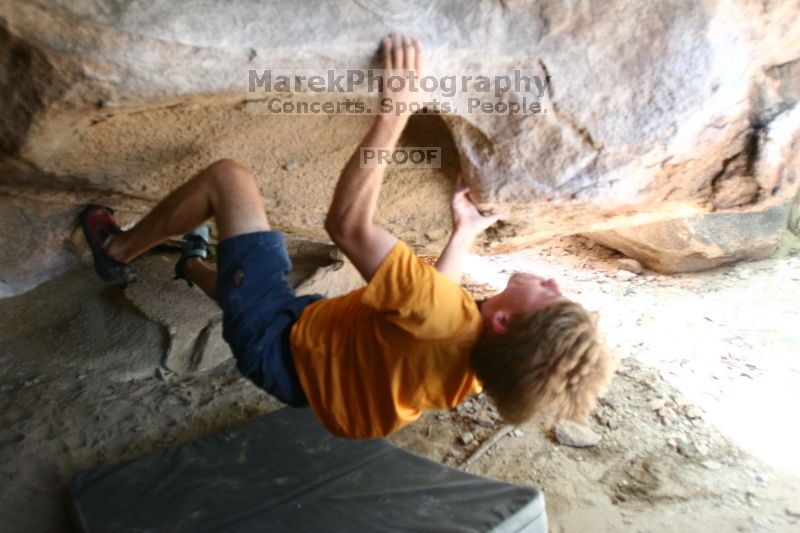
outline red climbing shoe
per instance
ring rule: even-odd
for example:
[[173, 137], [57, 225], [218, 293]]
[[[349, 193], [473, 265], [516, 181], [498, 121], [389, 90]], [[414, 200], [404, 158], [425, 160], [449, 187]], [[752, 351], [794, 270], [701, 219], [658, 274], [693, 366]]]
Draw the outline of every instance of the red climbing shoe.
[[92, 253], [97, 274], [106, 282], [121, 283], [129, 281], [129, 274], [125, 264], [110, 257], [105, 250], [105, 244], [110, 236], [121, 233], [120, 229], [113, 216], [113, 212], [110, 208], [98, 205], [86, 205], [80, 216], [80, 221], [84, 236]]

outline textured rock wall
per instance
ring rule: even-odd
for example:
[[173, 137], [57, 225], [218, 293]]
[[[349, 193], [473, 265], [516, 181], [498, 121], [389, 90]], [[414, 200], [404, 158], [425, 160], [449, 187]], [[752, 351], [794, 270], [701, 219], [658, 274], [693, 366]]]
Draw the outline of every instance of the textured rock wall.
[[[637, 259], [648, 268], [666, 273], [704, 270], [735, 261], [769, 257], [777, 248], [788, 219], [790, 229], [796, 228], [797, 217], [791, 213], [798, 202], [786, 194], [780, 194], [780, 189], [788, 186], [791, 192], [800, 177], [800, 104], [795, 103], [790, 109], [779, 112], [750, 139], [743, 152], [726, 161], [714, 183], [717, 198], [729, 201], [728, 207], [705, 215], [587, 234], [590, 238], [601, 244], [618, 250]], [[766, 196], [764, 191], [773, 191], [772, 200], [754, 205], [730, 200], [745, 195], [757, 199]]]
[[[795, 171], [760, 174], [771, 124], [790, 115], [800, 92], [800, 6], [797, 1], [767, 2], [746, 0], [666, 1], [645, 5], [637, 0], [509, 2], [306, 0], [288, 5], [243, 0], [133, 1], [50, 0], [0, 2], [0, 201], [2, 242], [18, 252], [0, 259], [2, 295], [22, 291], [75, 263], [67, 221], [77, 202], [107, 201], [134, 216], [215, 157], [235, 157], [257, 172], [273, 225], [304, 238], [324, 240], [321, 224], [336, 176], [370, 121], [368, 117], [255, 117], [244, 112], [246, 69], [275, 66], [363, 68], [371, 64], [378, 39], [392, 29], [414, 33], [426, 44], [428, 71], [440, 74], [534, 68], [552, 77], [544, 103], [547, 114], [514, 117], [463, 113], [418, 119], [403, 141], [410, 146], [443, 146], [446, 162], [441, 170], [396, 171], [388, 176], [379, 214], [381, 222], [420, 249], [432, 251], [442, 243], [449, 225], [446, 199], [459, 168], [485, 205], [506, 209], [510, 216], [488, 234], [483, 246], [497, 252], [556, 235], [600, 232], [693, 217], [690, 234], [710, 213], [732, 215], [763, 212], [790, 202], [799, 186]], [[783, 131], [778, 163], [770, 161], [769, 168], [789, 168], [797, 149], [793, 131]], [[31, 226], [46, 236], [30, 250], [19, 244]], [[632, 253], [643, 246], [630, 232], [623, 237]], [[19, 222], [21, 204], [30, 202], [24, 211], [31, 223]], [[656, 243], [655, 254], [674, 253]]]

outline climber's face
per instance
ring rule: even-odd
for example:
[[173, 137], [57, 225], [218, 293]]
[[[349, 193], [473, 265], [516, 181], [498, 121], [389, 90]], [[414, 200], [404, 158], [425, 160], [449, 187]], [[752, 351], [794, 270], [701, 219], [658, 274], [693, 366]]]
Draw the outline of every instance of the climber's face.
[[555, 280], [551, 278], [544, 278], [530, 273], [515, 273], [510, 278], [505, 289], [500, 293], [486, 300], [481, 307], [485, 325], [489, 332], [497, 334], [504, 334], [507, 330], [507, 324], [515, 315], [533, 313], [557, 302], [569, 302], [567, 298], [562, 295], [560, 288]]

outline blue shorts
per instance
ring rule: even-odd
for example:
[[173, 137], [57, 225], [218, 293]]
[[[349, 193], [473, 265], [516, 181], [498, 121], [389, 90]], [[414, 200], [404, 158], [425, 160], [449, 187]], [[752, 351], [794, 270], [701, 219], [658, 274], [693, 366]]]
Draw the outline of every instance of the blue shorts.
[[308, 402], [299, 382], [290, 350], [290, 329], [306, 306], [323, 297], [315, 295], [297, 297], [285, 277], [292, 267], [281, 232], [266, 231], [244, 234], [220, 241], [218, 248], [217, 300], [223, 311], [223, 337], [230, 346], [236, 359], [238, 369], [255, 384], [288, 405], [296, 407], [308, 406]]

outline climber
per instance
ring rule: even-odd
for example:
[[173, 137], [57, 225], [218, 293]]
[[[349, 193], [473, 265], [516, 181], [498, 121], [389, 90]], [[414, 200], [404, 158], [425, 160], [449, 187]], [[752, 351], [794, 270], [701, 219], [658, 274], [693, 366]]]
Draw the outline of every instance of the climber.
[[[408, 112], [379, 114], [339, 177], [324, 228], [365, 279], [367, 286], [339, 297], [295, 296], [285, 277], [291, 266], [281, 232], [271, 231], [255, 178], [245, 167], [231, 160], [216, 161], [166, 197], [131, 229], [120, 231], [109, 208], [88, 205], [80, 219], [100, 277], [117, 282], [133, 259], [170, 237], [188, 232], [183, 253], [175, 268], [176, 276], [196, 285], [217, 302], [224, 312], [223, 335], [232, 349], [241, 373], [290, 406], [310, 406], [321, 423], [334, 434], [359, 438], [384, 436], [417, 419], [424, 410], [454, 408], [470, 394], [485, 390], [507, 422], [519, 425], [541, 411], [553, 417], [585, 418], [612, 375], [612, 359], [598, 339], [593, 318], [579, 305], [566, 298], [555, 281], [524, 273], [513, 274], [502, 292], [478, 303], [459, 285], [462, 260], [476, 237], [498, 218], [481, 214], [460, 180], [452, 199], [453, 231], [434, 268], [417, 258], [409, 247], [373, 222], [385, 164], [361, 165], [360, 148], [393, 149], [409, 118]], [[400, 72], [421, 71], [422, 55], [418, 40], [392, 33], [382, 41], [383, 69]], [[219, 240], [215, 269], [206, 262], [208, 234], [191, 230], [214, 216]], [[405, 88], [384, 88], [382, 98], [405, 110], [421, 96]]]

